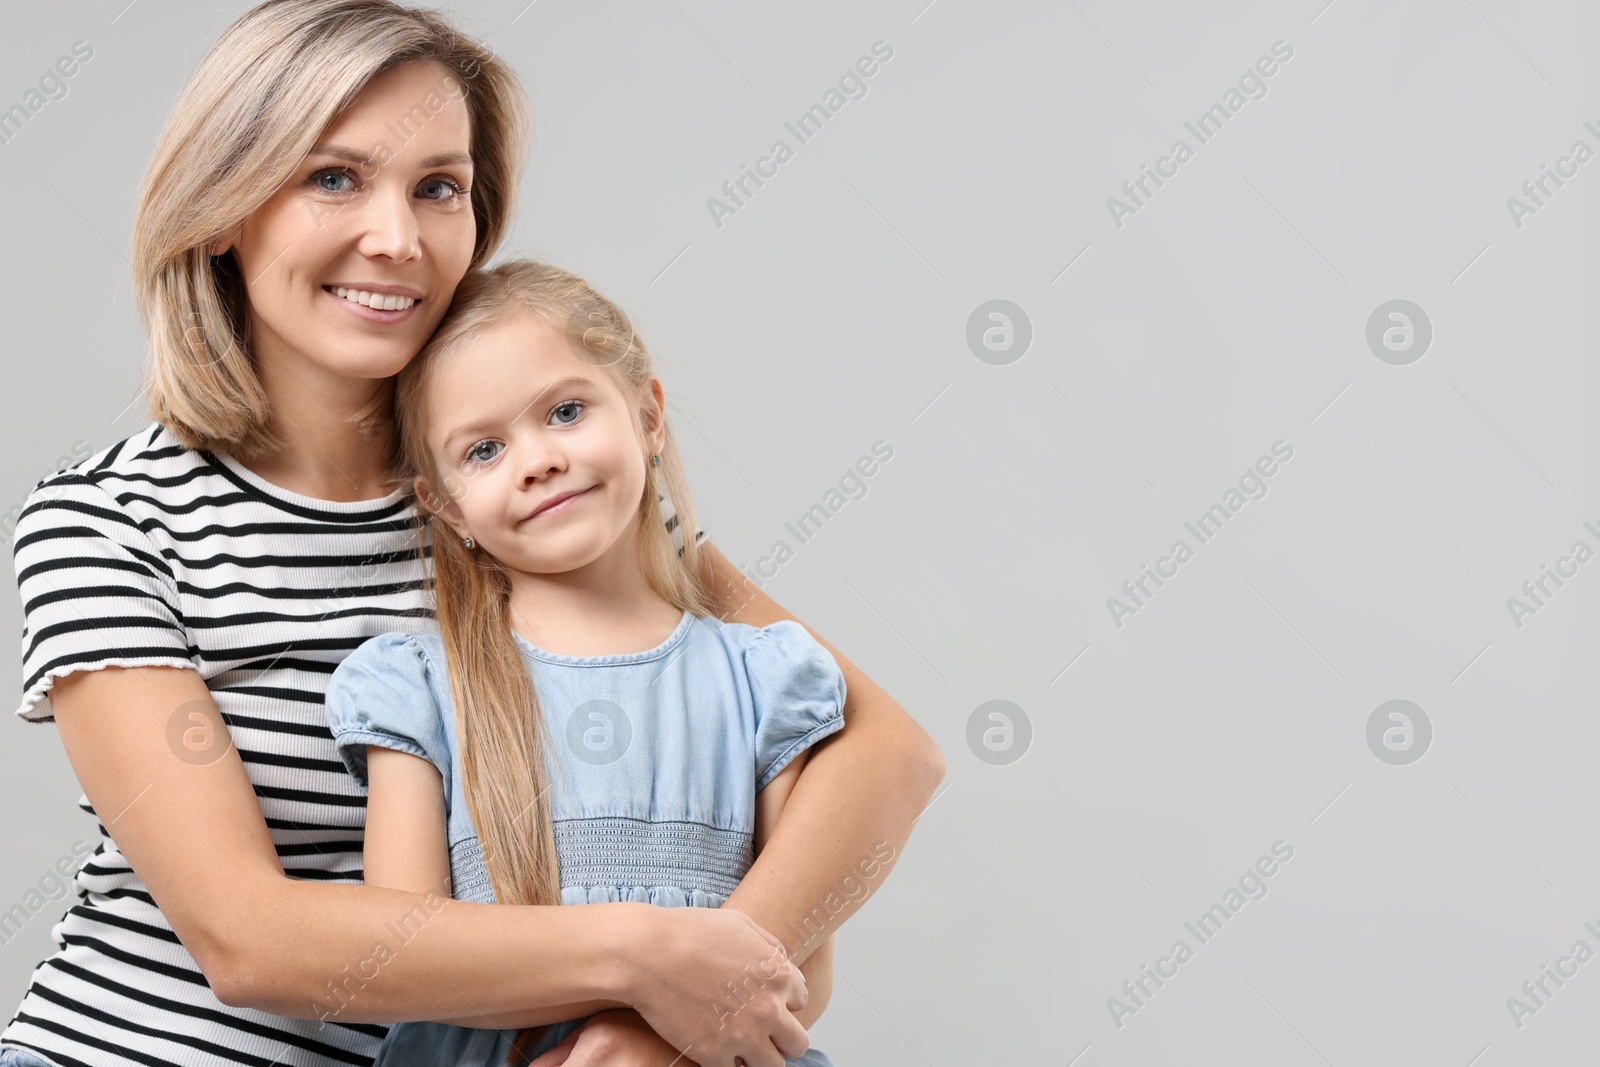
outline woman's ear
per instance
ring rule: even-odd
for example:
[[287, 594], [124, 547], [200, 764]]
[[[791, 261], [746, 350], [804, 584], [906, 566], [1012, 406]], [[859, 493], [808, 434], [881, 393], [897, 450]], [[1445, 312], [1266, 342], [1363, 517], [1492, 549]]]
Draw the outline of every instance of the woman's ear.
[[423, 476], [419, 475], [414, 478], [413, 489], [416, 498], [423, 510], [442, 518], [460, 537], [465, 538], [472, 535], [466, 529], [459, 507], [454, 500], [436, 493], [428, 481]]
[[226, 233], [215, 240], [208, 247], [208, 254], [214, 257], [223, 255], [232, 248], [237, 241], [241, 233], [243, 224], [240, 223]]

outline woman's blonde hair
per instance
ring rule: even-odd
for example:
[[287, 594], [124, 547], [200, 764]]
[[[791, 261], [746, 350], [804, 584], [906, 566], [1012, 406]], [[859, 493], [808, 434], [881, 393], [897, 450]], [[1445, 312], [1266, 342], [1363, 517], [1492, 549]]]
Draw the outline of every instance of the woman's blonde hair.
[[[326, 127], [374, 76], [410, 62], [431, 61], [444, 65], [463, 89], [470, 120], [474, 179], [471, 197], [477, 232], [470, 270], [487, 262], [508, 231], [528, 144], [529, 107], [525, 91], [509, 66], [436, 13], [383, 0], [268, 0], [236, 20], [208, 49], [177, 100], [145, 174], [132, 239], [133, 280], [152, 351], [147, 388], [151, 415], [189, 448], [224, 448], [242, 458], [271, 453], [283, 443], [271, 424], [268, 399], [254, 368], [246, 314], [247, 292], [230, 256], [211, 257], [208, 249], [271, 197], [293, 173]], [[368, 429], [387, 421], [391, 390], [386, 389], [353, 419]]]
[[[419, 475], [435, 499], [424, 501], [433, 554], [435, 606], [454, 700], [462, 786], [497, 900], [502, 903], [560, 904], [560, 886], [545, 756], [550, 738], [527, 663], [513, 638], [509, 607], [510, 576], [502, 564], [484, 551], [469, 549], [435, 509], [462, 491], [454, 476], [443, 473], [428, 446], [428, 389], [447, 368], [449, 353], [510, 315], [528, 313], [585, 360], [611, 372], [629, 405], [646, 477], [637, 513], [637, 540], [646, 581], [664, 600], [699, 617], [712, 614], [712, 602], [700, 578], [694, 511], [677, 444], [651, 392], [652, 360], [623, 312], [576, 275], [539, 261], [517, 260], [466, 276], [448, 313], [423, 351], [397, 377], [395, 412], [397, 431], [396, 484], [409, 487]], [[674, 508], [684, 547], [676, 550], [662, 514], [658, 491], [661, 481]], [[643, 444], [659, 422], [664, 434], [660, 466], [650, 464]], [[507, 1063], [534, 1047], [545, 1028], [521, 1031]]]

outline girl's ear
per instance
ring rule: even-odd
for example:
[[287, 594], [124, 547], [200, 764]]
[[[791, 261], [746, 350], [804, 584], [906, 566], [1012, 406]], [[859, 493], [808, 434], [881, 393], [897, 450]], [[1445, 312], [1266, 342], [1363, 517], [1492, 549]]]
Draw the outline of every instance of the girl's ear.
[[664, 391], [660, 378], [652, 376], [649, 381], [649, 389], [645, 397], [642, 415], [646, 439], [649, 444], [652, 453], [660, 453], [665, 444], [665, 425], [664, 416], [665, 406]]
[[438, 516], [448, 523], [457, 534], [464, 538], [470, 535], [466, 529], [460, 510], [455, 501], [434, 491], [430, 483], [423, 476], [419, 475], [414, 478], [413, 489], [420, 506], [426, 511]]

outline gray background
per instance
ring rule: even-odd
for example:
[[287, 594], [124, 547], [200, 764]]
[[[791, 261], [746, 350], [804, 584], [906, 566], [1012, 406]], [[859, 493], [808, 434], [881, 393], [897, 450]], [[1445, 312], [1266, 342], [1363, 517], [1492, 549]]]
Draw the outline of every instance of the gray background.
[[[1592, 1054], [1600, 962], [1591, 961], [1519, 1028], [1505, 1002], [1600, 921], [1595, 699], [1600, 561], [1591, 562], [1518, 628], [1505, 602], [1600, 520], [1591, 418], [1596, 160], [1517, 227], [1505, 202], [1600, 120], [1590, 59], [1600, 13], [1576, 0], [976, 3], [969, 0], [797, 3], [462, 1], [451, 7], [523, 74], [536, 107], [536, 142], [513, 246], [582, 272], [631, 311], [657, 355], [705, 524], [726, 555], [750, 566], [880, 438], [895, 456], [765, 588], [850, 655], [929, 729], [947, 754], [948, 777], [882, 892], [839, 934], [836, 996], [812, 1038], [841, 1064], [1555, 1064]], [[1, 497], [14, 503], [80, 441], [98, 450], [148, 424], [134, 396], [144, 352], [124, 258], [139, 179], [172, 98], [214, 33], [242, 7], [103, 0], [6, 10], [0, 104], [9, 107], [77, 39], [96, 55], [1, 153], [10, 181], [0, 220], [9, 345]], [[91, 826], [53, 728], [12, 723], [0, 748], [6, 908]], [[895, 56], [737, 215], [714, 225], [705, 200], [760, 155], [878, 39]], [[1105, 602], [1158, 556], [1279, 439], [1295, 454], [1209, 544], [1119, 629]], [[1119, 229], [1105, 201], [1160, 155], [1278, 39], [1295, 51], [1229, 124]], [[1413, 300], [1432, 319], [1432, 347], [1410, 366], [1380, 362], [1364, 340], [1369, 315], [1391, 299]], [[1414, 700], [1434, 727], [1425, 758], [1395, 767], [1368, 750], [1367, 718], [1388, 699]], [[1032, 347], [1008, 366], [980, 361], [965, 342], [969, 314], [997, 297], [1026, 310]], [[1295, 854], [1206, 946], [1184, 930], [1281, 838]], [[1032, 724], [1023, 759], [995, 766], [967, 744], [974, 709], [1012, 700]], [[1196, 955], [1119, 1029], [1106, 1002], [1182, 937]], [[0, 1003], [16, 1002], [61, 904], [0, 950]]]

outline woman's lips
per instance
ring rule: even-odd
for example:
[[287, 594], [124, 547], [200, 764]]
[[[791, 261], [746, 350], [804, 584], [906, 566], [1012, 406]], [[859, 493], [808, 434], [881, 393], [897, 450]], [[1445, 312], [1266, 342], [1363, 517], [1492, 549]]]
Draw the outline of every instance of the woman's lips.
[[404, 321], [415, 313], [423, 301], [419, 299], [407, 308], [390, 311], [374, 309], [347, 299], [325, 287], [323, 291], [329, 299], [341, 305], [351, 313], [370, 322], [385, 324], [392, 324]]

